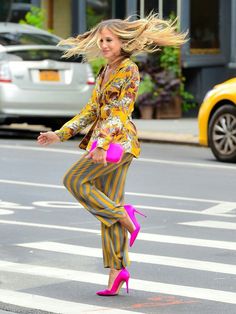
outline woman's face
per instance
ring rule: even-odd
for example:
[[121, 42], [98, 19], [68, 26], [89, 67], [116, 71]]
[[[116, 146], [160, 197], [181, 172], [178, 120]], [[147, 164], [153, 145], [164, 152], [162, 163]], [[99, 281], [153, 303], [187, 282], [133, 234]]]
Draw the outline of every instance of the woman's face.
[[100, 38], [99, 43], [103, 56], [109, 61], [107, 62], [111, 62], [121, 55], [121, 51], [122, 43], [120, 39], [108, 29], [107, 28], [103, 28], [100, 32]]

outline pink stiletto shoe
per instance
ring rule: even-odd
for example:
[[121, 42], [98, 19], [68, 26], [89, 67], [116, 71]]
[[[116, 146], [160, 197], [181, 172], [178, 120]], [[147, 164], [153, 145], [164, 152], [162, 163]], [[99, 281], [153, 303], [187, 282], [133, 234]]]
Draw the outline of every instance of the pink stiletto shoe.
[[131, 248], [133, 244], [136, 239], [141, 227], [137, 220], [135, 216], [135, 213], [139, 214], [144, 217], [146, 217], [146, 215], [145, 215], [136, 209], [131, 205], [126, 204], [124, 207], [126, 211], [129, 216], [135, 227], [135, 229], [130, 235], [130, 242], [129, 244]]
[[111, 289], [107, 289], [99, 291], [96, 292], [97, 295], [102, 296], [114, 296], [118, 294], [121, 287], [124, 282], [126, 282], [126, 289], [127, 293], [129, 292], [128, 285], [128, 283], [130, 276], [129, 272], [124, 268], [119, 272], [119, 273], [115, 279]]

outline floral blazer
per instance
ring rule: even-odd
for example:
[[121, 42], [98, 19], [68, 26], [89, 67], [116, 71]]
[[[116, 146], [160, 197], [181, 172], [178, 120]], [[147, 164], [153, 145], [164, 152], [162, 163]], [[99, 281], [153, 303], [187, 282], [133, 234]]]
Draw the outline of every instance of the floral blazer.
[[89, 131], [80, 143], [80, 148], [89, 150], [93, 141], [97, 140], [98, 142], [97, 146], [107, 150], [111, 142], [120, 143], [123, 147], [125, 152], [131, 153], [136, 157], [138, 157], [140, 153], [140, 145], [138, 141], [136, 128], [132, 121], [131, 115], [134, 108], [134, 104], [136, 99], [140, 79], [137, 65], [128, 58], [123, 60], [116, 70], [111, 75], [108, 81], [101, 88], [102, 78], [102, 71], [99, 72], [91, 98], [79, 114], [63, 125], [56, 133], [59, 137], [61, 141], [65, 141], [79, 132], [84, 128], [93, 123], [93, 124]]

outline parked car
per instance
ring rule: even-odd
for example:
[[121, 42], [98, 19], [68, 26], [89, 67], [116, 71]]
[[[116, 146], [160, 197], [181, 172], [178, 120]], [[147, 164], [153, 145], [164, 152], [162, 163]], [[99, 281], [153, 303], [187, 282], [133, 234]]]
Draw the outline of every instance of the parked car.
[[9, 124], [16, 121], [49, 125], [55, 128], [63, 122], [78, 113], [82, 107], [86, 104], [90, 97], [94, 82], [94, 78], [91, 67], [88, 63], [81, 63], [83, 57], [77, 56], [69, 59], [61, 58], [66, 47], [56, 47], [61, 38], [50, 33], [31, 26], [12, 23], [0, 23], [0, 124]]
[[215, 156], [219, 161], [230, 162], [236, 162], [236, 78], [228, 80], [221, 84], [214, 86], [214, 88], [207, 93], [200, 108], [198, 117], [199, 133], [199, 140], [201, 145], [209, 146]]

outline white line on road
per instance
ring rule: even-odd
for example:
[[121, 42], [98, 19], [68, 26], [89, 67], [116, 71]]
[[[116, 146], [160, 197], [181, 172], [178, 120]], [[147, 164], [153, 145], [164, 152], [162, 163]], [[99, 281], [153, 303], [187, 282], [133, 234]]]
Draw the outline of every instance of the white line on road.
[[133, 206], [136, 208], [147, 209], [159, 211], [163, 211], [176, 212], [184, 214], [188, 213], [198, 215], [210, 216], [225, 217], [236, 217], [236, 215], [230, 214], [225, 214], [209, 213], [205, 211], [200, 211], [184, 209], [180, 209], [164, 207], [149, 206], [143, 205], [138, 205], [134, 204]]
[[[133, 196], [146, 197], [155, 198], [159, 198], [177, 200], [191, 201], [195, 202], [214, 203], [223, 203], [232, 204], [232, 206], [236, 206], [236, 202], [230, 202], [222, 200], [214, 200], [208, 199], [194, 198], [178, 196], [162, 195], [156, 194], [142, 193], [130, 192], [126, 192], [125, 194]], [[66, 188], [62, 185], [57, 185], [49, 184], [39, 183], [24, 181], [1, 179], [0, 178], [0, 183], [5, 184], [22, 185], [34, 187], [51, 188], [61, 189], [65, 189]]]
[[17, 209], [22, 209], [27, 210], [34, 209], [34, 207], [30, 206], [23, 206], [17, 203], [9, 202], [7, 202], [0, 200], [0, 206], [1, 208], [10, 209], [16, 210]]
[[[230, 274], [236, 275], [236, 265], [227, 264], [211, 262], [191, 259], [177, 258], [169, 256], [165, 256], [144, 254], [134, 253], [129, 253], [129, 254], [133, 262], [146, 263], [151, 264], [168, 266], [184, 268], [205, 271]], [[101, 249], [89, 247], [72, 245], [63, 243], [43, 241], [44, 242], [39, 242], [25, 243], [17, 244], [17, 246], [29, 248], [68, 254], [101, 258], [102, 258], [102, 253]]]
[[52, 298], [21, 292], [8, 290], [0, 289], [0, 302], [2, 302], [17, 306], [33, 309], [31, 310], [41, 310], [46, 311], [52, 313], [69, 314], [79, 314], [77, 313], [86, 314], [92, 313], [101, 314], [108, 313], [108, 314], [112, 313], [117, 314], [140, 314], [140, 312], [136, 312], [119, 309], [98, 306], [74, 302], [61, 300], [60, 299]]
[[[146, 233], [141, 233], [139, 236], [139, 240], [147, 241], [152, 242], [158, 242], [171, 244], [184, 245], [204, 247], [219, 249], [236, 250], [236, 242], [226, 241], [221, 241], [204, 239], [174, 236], [158, 234]], [[100, 230], [89, 229], [63, 226], [44, 224], [31, 223], [27, 222], [8, 220], [0, 220], [0, 224], [18, 225], [20, 226], [33, 227], [62, 230], [69, 231], [82, 232], [89, 233], [100, 234]]]
[[46, 152], [61, 153], [70, 154], [81, 155], [85, 153], [78, 150], [65, 149], [55, 148], [36, 147], [30, 146], [26, 146], [14, 145], [16, 146], [10, 145], [0, 145], [0, 148], [12, 149], [19, 150], [26, 150]]
[[222, 203], [218, 204], [203, 211], [204, 213], [211, 214], [224, 214], [229, 212], [235, 209], [236, 209], [236, 203]]
[[236, 223], [227, 222], [221, 221], [217, 221], [206, 220], [202, 221], [198, 221], [186, 222], [180, 223], [178, 224], [185, 225], [199, 227], [215, 228], [227, 230], [236, 230]]
[[52, 188], [60, 189], [64, 189], [64, 186], [60, 185], [44, 184], [40, 183], [36, 183], [23, 181], [7, 180], [0, 179], [0, 183], [5, 184], [21, 185], [35, 187]]
[[165, 164], [173, 166], [189, 167], [206, 168], [210, 170], [211, 169], [215, 169], [232, 170], [236, 170], [236, 167], [234, 166], [229, 166], [217, 164], [213, 164], [207, 163], [208, 164], [200, 163], [196, 163], [184, 161], [172, 161], [155, 159], [145, 158], [140, 158], [136, 160], [139, 161], [148, 162], [152, 163]]
[[[176, 295], [180, 296], [207, 300], [227, 303], [232, 304], [236, 304], [236, 293], [232, 292], [189, 286], [178, 285], [144, 280], [132, 279], [130, 285], [131, 290], [143, 291], [147, 292], [160, 293], [171, 295]], [[1, 271], [39, 276], [74, 281], [82, 282], [101, 285], [107, 285], [107, 276], [101, 274], [88, 272], [78, 271], [68, 269], [52, 267], [32, 265], [33, 264], [24, 264], [8, 262], [4, 261], [0, 261], [0, 267]]]
[[100, 234], [100, 230], [88, 229], [75, 227], [71, 227], [56, 225], [45, 224], [41, 224], [25, 222], [9, 220], [0, 220], [0, 224], [19, 225], [19, 226], [34, 227], [44, 228], [48, 229], [52, 229], [68, 231], [84, 232], [87, 233]]
[[203, 239], [188, 237], [172, 236], [168, 235], [154, 234], [146, 233], [142, 233], [139, 235], [139, 239], [145, 241], [149, 241], [165, 243], [171, 244], [195, 246], [212, 248], [219, 249], [232, 250], [236, 251], [236, 242], [226, 241], [222, 241]]
[[0, 215], [7, 215], [14, 214], [14, 211], [10, 210], [2, 209], [0, 209]]
[[[142, 158], [142, 157], [138, 159], [135, 159], [135, 161], [142, 162], [154, 163], [163, 164], [173, 165], [177, 166], [205, 168], [212, 169], [213, 169], [236, 170], [236, 166], [222, 165], [223, 164], [198, 163], [182, 161], [171, 161], [158, 159], [148, 158]], [[59, 149], [51, 148], [38, 147], [28, 146], [24, 146], [14, 145], [16, 146], [6, 145], [2, 144], [1, 146], [0, 144], [0, 148], [13, 149], [23, 150], [42, 151], [48, 151], [46, 152], [73, 154], [81, 155], [85, 153], [84, 152], [71, 150], [72, 149], [63, 149], [57, 148]]]

